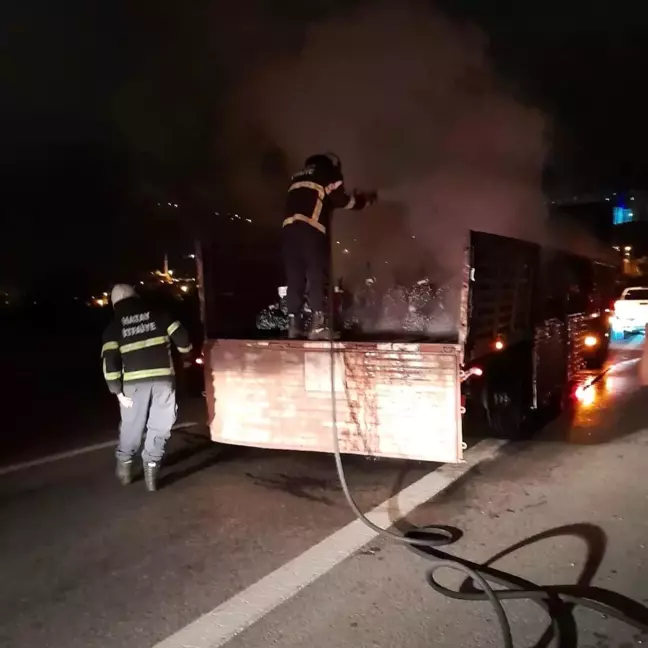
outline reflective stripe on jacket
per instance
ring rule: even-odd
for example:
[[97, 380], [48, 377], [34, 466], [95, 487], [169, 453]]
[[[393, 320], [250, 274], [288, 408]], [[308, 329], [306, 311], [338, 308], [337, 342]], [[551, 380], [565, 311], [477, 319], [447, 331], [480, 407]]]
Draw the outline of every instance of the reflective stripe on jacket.
[[311, 165], [294, 175], [288, 190], [283, 227], [299, 222], [307, 223], [323, 234], [327, 232], [333, 210], [337, 208], [361, 210], [365, 205], [365, 200], [347, 193], [344, 186], [344, 181], [340, 171], [329, 165]]

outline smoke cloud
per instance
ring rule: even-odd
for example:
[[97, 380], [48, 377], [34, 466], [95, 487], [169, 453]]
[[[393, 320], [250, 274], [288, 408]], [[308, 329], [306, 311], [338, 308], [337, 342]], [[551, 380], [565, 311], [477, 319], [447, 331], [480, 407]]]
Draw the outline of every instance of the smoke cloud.
[[369, 263], [374, 274], [392, 282], [400, 276], [434, 272], [449, 281], [458, 271], [468, 228], [534, 240], [546, 238], [546, 215], [541, 183], [547, 145], [547, 120], [539, 111], [520, 102], [505, 89], [489, 61], [487, 39], [476, 27], [458, 23], [417, 3], [390, 2], [345, 12], [307, 29], [298, 53], [273, 56], [241, 83], [228, 104], [222, 142], [228, 154], [230, 178], [238, 204], [254, 214], [255, 221], [278, 227], [287, 179], [311, 153], [332, 150], [341, 157], [347, 186], [379, 190], [382, 203], [363, 213], [338, 212], [334, 225], [335, 273], [354, 280], [365, 274]]

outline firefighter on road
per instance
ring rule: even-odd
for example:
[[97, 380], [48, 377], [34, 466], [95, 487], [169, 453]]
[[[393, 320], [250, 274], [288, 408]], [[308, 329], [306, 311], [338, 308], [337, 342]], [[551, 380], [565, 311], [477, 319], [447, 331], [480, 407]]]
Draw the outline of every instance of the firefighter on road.
[[103, 372], [110, 392], [117, 396], [120, 406], [121, 420], [119, 442], [116, 454], [118, 479], [125, 486], [132, 481], [133, 458], [141, 445], [145, 429], [146, 435], [142, 456], [146, 488], [150, 491], [156, 490], [160, 464], [176, 418], [176, 403], [173, 361], [170, 350], [170, 341], [174, 343], [181, 353], [186, 354], [192, 351], [188, 333], [180, 323], [172, 320], [164, 313], [156, 312], [138, 297], [133, 287], [125, 284], [116, 284], [110, 296], [116, 314], [104, 333], [102, 352]]
[[302, 310], [304, 295], [307, 294], [312, 313], [312, 317], [308, 339], [329, 339], [331, 334], [325, 313], [326, 298], [330, 261], [330, 223], [333, 210], [337, 208], [360, 210], [376, 201], [377, 193], [346, 192], [339, 158], [331, 153], [310, 156], [305, 163], [305, 168], [292, 177], [287, 196], [283, 225], [283, 255], [287, 281], [287, 305], [289, 320], [289, 338], [294, 339], [300, 337], [303, 331]]

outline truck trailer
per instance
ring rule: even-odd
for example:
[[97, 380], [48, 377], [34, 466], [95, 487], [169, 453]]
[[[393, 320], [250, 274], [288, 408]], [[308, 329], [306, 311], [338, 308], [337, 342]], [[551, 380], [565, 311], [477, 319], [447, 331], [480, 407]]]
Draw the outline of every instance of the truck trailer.
[[411, 326], [413, 305], [404, 309], [410, 325], [348, 332], [334, 342], [290, 340], [256, 329], [256, 317], [283, 282], [278, 243], [268, 231], [253, 235], [248, 232], [201, 243], [197, 251], [202, 315], [205, 334], [203, 357], [211, 436], [218, 443], [284, 450], [332, 452], [331, 434], [337, 431], [342, 453], [449, 463], [462, 461], [465, 431], [516, 439], [532, 433], [535, 421], [559, 411], [587, 368], [598, 368], [605, 362], [609, 343], [609, 316], [618, 268], [608, 264], [525, 241], [477, 231], [468, 232], [460, 265], [446, 289], [445, 309], [451, 308], [453, 326]]

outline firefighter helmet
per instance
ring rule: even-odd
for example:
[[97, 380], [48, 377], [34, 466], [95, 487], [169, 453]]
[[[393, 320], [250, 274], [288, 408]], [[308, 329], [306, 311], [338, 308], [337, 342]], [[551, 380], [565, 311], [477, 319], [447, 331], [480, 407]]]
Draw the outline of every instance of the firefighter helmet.
[[111, 294], [111, 300], [114, 305], [121, 301], [132, 297], [137, 296], [135, 290], [131, 285], [125, 284], [116, 284], [113, 288]]
[[339, 157], [334, 152], [325, 152], [327, 153], [313, 155], [306, 159], [305, 166], [312, 166], [321, 165], [332, 166], [335, 170], [341, 171], [341, 162]]

